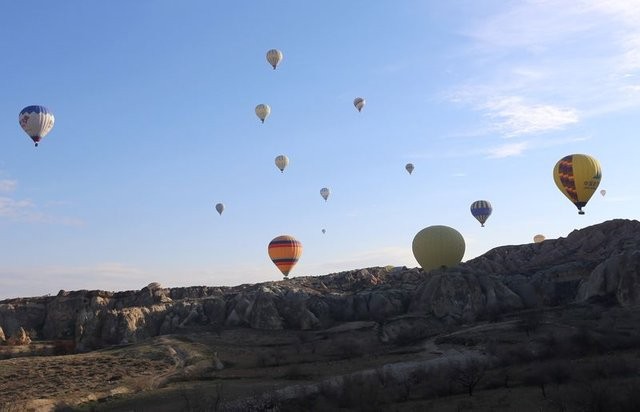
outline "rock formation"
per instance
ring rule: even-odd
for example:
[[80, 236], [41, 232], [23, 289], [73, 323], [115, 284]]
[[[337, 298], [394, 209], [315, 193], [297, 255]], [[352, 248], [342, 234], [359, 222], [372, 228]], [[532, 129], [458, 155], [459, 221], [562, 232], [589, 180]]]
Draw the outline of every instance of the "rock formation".
[[587, 302], [591, 299], [612, 298], [618, 305], [629, 306], [640, 304], [640, 222], [618, 219], [571, 232], [566, 238], [548, 239], [541, 243], [499, 247], [454, 268], [425, 272], [418, 268], [394, 267], [377, 267], [313, 277], [295, 277], [287, 280], [232, 287], [205, 287], [163, 288], [155, 282], [138, 291], [114, 292], [80, 290], [72, 292], [60, 291], [57, 296], [12, 299], [0, 301], [0, 325], [11, 337], [23, 326], [39, 339], [75, 339], [78, 350], [86, 350], [114, 344], [131, 343], [150, 337], [192, 328], [217, 330], [221, 328], [244, 327], [273, 330], [286, 328], [302, 330], [334, 327], [343, 322], [365, 321], [380, 324], [380, 338], [390, 339], [420, 323], [435, 333], [442, 325], [475, 321], [490, 313], [507, 313], [525, 308]]
[[31, 339], [24, 329], [24, 328], [20, 327], [17, 331], [8, 338], [6, 342], [8, 346], [19, 346], [28, 345], [31, 343]]
[[0, 329], [0, 343], [4, 343], [6, 339], [4, 332], [1, 326]]

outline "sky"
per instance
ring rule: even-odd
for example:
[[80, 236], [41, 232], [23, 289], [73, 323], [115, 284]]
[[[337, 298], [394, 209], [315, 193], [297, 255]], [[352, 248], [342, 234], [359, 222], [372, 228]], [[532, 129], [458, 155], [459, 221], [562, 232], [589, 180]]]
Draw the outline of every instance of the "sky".
[[[154, 0], [95, 2], [34, 0], [28, 3], [4, 2], [0, 7], [0, 298], [55, 294], [61, 289], [135, 290], [157, 280], [165, 287], [234, 285], [283, 279], [267, 255], [267, 245], [276, 235], [289, 234], [301, 241], [305, 250], [290, 276], [320, 275], [373, 266], [418, 266], [410, 248], [414, 235], [427, 225], [448, 225], [459, 231], [466, 239], [465, 261], [499, 246], [530, 243], [537, 232], [549, 238], [566, 237], [571, 231], [615, 218], [639, 219], [640, 170], [635, 163], [640, 152], [640, 0], [405, 1], [331, 0], [320, 2], [289, 0], [231, 2]], [[606, 196], [594, 195], [582, 216], [554, 184], [551, 171], [558, 160], [571, 153], [585, 153], [600, 160]], [[18, 112], [27, 105], [45, 105], [55, 114], [55, 127], [36, 148], [18, 124]], [[494, 210], [484, 229], [470, 214], [469, 205], [479, 199], [490, 201]], [[274, 47], [285, 56], [275, 71], [264, 57]], [[271, 106], [271, 114], [262, 125], [253, 110], [260, 102]], [[278, 154], [288, 155], [291, 163], [282, 174], [273, 163]], [[361, 113], [352, 104], [356, 96], [367, 100]], [[331, 195], [325, 203], [318, 191], [330, 187]], [[214, 208], [219, 201], [226, 206], [222, 216]], [[409, 161], [416, 167], [410, 176], [404, 168]]]

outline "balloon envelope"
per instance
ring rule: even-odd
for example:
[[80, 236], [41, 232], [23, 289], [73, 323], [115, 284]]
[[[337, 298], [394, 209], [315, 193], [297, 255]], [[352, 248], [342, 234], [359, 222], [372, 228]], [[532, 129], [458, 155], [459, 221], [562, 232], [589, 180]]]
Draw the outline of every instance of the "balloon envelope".
[[322, 229], [322, 233], [325, 234], [326, 232], [326, 230], [324, 229]]
[[266, 57], [267, 61], [270, 63], [274, 70], [275, 70], [277, 66], [283, 58], [283, 54], [280, 50], [276, 49], [272, 49], [267, 52]]
[[544, 235], [540, 234], [538, 234], [533, 237], [534, 243], [540, 243], [544, 241], [546, 239]]
[[273, 262], [283, 274], [286, 277], [298, 261], [302, 253], [303, 248], [301, 243], [293, 237], [289, 235], [281, 235], [273, 239], [268, 246], [268, 252], [269, 256]]
[[573, 154], [564, 157], [556, 163], [553, 172], [554, 181], [559, 189], [578, 209], [580, 214], [585, 214], [582, 210], [594, 193], [601, 181], [602, 173], [598, 160], [591, 156], [582, 154]]
[[54, 125], [55, 119], [53, 114], [50, 110], [43, 106], [32, 105], [34, 106], [28, 106], [21, 110], [19, 114], [19, 123], [22, 128], [34, 142], [36, 147], [38, 146], [38, 142], [50, 132]]
[[365, 105], [366, 103], [365, 99], [361, 98], [362, 97], [358, 97], [354, 99], [353, 103], [357, 110], [360, 112]]
[[414, 169], [414, 165], [411, 163], [407, 163], [405, 167], [405, 168], [409, 174], [412, 174], [412, 172]]
[[456, 230], [450, 227], [441, 225], [437, 225], [427, 227], [418, 232], [415, 236], [412, 243], [412, 248], [414, 256], [422, 268], [426, 271], [442, 267], [452, 267], [458, 265], [461, 261], [465, 251], [465, 242], [463, 236]]
[[329, 189], [325, 187], [326, 188], [322, 188], [320, 191], [321, 196], [323, 197], [326, 202], [330, 194], [330, 190]]
[[606, 195], [606, 190], [604, 189], [603, 188], [600, 192], [601, 195], [604, 196]]
[[484, 224], [492, 213], [492, 207], [489, 201], [483, 200], [479, 200], [472, 203], [470, 207], [471, 213], [481, 224], [482, 227], [484, 227]]
[[282, 173], [287, 166], [288, 166], [289, 162], [289, 160], [287, 156], [283, 155], [278, 155], [275, 159], [275, 163], [278, 169], [279, 169]]
[[224, 204], [220, 203], [217, 203], [215, 207], [216, 211], [221, 215], [224, 210]]
[[260, 104], [256, 106], [255, 111], [256, 114], [261, 121], [263, 124], [265, 120], [270, 114], [270, 108], [271, 107], [266, 104]]

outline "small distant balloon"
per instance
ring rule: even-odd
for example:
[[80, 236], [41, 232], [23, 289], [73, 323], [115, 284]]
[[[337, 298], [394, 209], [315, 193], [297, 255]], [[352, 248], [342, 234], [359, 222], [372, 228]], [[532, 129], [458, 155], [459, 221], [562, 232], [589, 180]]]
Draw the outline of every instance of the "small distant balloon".
[[272, 49], [267, 52], [266, 57], [267, 61], [270, 63], [274, 70], [275, 70], [278, 65], [283, 58], [283, 54], [280, 50], [276, 49]]
[[292, 236], [288, 235], [281, 235], [273, 239], [268, 246], [268, 254], [272, 261], [278, 268], [286, 278], [301, 256], [303, 249], [302, 244]]
[[356, 109], [360, 112], [365, 105], [366, 103], [365, 99], [361, 98], [362, 97], [358, 97], [354, 99], [353, 103]]
[[322, 197], [323, 197], [326, 202], [330, 194], [330, 190], [327, 188], [325, 187], [320, 190], [320, 193]]
[[19, 123], [22, 128], [33, 141], [37, 147], [39, 142], [50, 132], [54, 125], [55, 119], [53, 113], [47, 108], [43, 106], [34, 105], [32, 106], [28, 106], [22, 109], [19, 114]]
[[265, 120], [270, 114], [271, 110], [269, 105], [265, 104], [260, 104], [256, 106], [255, 110], [256, 116], [260, 119], [263, 124]]
[[323, 235], [324, 234], [326, 233], [326, 229], [323, 228], [322, 231]]
[[286, 167], [287, 167], [289, 163], [289, 158], [285, 155], [278, 155], [275, 159], [275, 163], [277, 168], [282, 172], [283, 172]]
[[409, 174], [413, 174], [412, 173], [414, 169], [414, 165], [411, 163], [407, 163], [405, 167], [405, 168]]
[[591, 156], [582, 154], [571, 154], [560, 159], [556, 164], [553, 171], [554, 182], [558, 188], [578, 209], [581, 215], [586, 213], [581, 209], [585, 207], [599, 185], [602, 177], [602, 171], [598, 160]]
[[533, 237], [534, 244], [535, 243], [539, 243], [543, 242], [546, 238], [545, 236], [541, 234], [538, 234]]
[[470, 207], [471, 214], [480, 222], [482, 227], [484, 227], [484, 224], [492, 213], [492, 207], [489, 201], [483, 200], [479, 200], [472, 203]]
[[605, 189], [601, 189], [603, 190], [600, 190], [600, 194], [603, 196], [605, 196], [607, 191]]
[[465, 242], [463, 236], [456, 230], [450, 227], [441, 225], [436, 225], [427, 227], [418, 232], [415, 236], [412, 243], [412, 249], [414, 256], [422, 268], [426, 271], [443, 267], [452, 267], [458, 265], [461, 261], [464, 255], [465, 249]]
[[225, 207], [223, 203], [217, 203], [215, 207], [216, 211], [221, 215], [224, 210]]

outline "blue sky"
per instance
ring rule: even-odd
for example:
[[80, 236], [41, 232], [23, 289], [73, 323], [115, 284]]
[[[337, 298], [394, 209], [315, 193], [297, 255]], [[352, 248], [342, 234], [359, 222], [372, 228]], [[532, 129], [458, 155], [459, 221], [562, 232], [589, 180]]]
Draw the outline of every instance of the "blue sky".
[[[34, 0], [28, 5], [8, 1], [0, 11], [0, 298], [56, 293], [61, 289], [138, 289], [155, 280], [166, 286], [227, 285], [282, 279], [267, 255], [267, 243], [278, 234], [292, 234], [306, 249], [290, 276], [317, 275], [377, 265], [418, 266], [411, 252], [412, 237], [425, 226], [444, 224], [456, 228], [466, 239], [465, 261], [500, 245], [528, 243], [537, 232], [554, 239], [579, 228], [615, 218], [637, 219], [640, 173], [637, 167], [640, 96], [640, 2], [635, 0], [435, 1], [215, 2], [211, 1], [53, 2]], [[551, 172], [557, 160], [570, 153], [587, 153], [601, 160], [605, 198], [595, 194], [582, 217], [554, 185]], [[48, 106], [56, 116], [55, 127], [36, 149], [17, 123], [20, 109], [31, 104]], [[490, 200], [495, 211], [483, 229], [470, 214], [469, 205], [478, 199]], [[273, 47], [282, 50], [285, 57], [275, 72], [267, 62], [264, 53]], [[271, 105], [271, 116], [262, 125], [253, 112], [259, 102]], [[291, 160], [283, 175], [275, 166], [274, 158], [283, 153]], [[358, 95], [368, 102], [360, 114], [351, 104]], [[333, 192], [326, 203], [318, 192], [326, 185]], [[221, 217], [213, 208], [218, 201], [227, 206]], [[416, 166], [411, 176], [403, 168], [408, 161]]]

